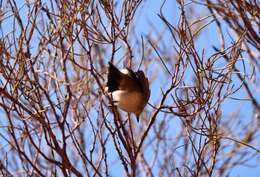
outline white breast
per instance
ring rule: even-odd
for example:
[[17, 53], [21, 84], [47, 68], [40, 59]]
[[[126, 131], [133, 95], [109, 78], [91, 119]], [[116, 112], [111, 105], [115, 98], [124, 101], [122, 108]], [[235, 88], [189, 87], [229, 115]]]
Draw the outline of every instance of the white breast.
[[127, 74], [128, 76], [129, 72], [128, 70], [124, 68], [125, 69], [121, 69], [120, 72], [124, 74]]

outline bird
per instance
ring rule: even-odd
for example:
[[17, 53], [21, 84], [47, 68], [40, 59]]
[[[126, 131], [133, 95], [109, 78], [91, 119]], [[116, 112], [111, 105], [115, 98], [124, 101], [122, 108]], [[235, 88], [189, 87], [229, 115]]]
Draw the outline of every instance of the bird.
[[142, 70], [137, 70], [139, 71], [135, 72], [131, 69], [127, 67], [123, 69], [119, 70], [112, 62], [109, 62], [106, 90], [110, 93], [114, 105], [118, 107], [122, 110], [129, 113], [134, 113], [136, 117], [138, 122], [139, 122], [139, 117], [147, 103], [149, 99], [150, 95], [149, 83], [148, 78], [147, 78]]

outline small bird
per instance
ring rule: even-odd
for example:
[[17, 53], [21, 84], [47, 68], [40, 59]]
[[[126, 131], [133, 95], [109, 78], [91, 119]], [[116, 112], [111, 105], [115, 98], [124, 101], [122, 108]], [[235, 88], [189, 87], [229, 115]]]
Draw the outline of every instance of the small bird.
[[144, 108], [148, 101], [150, 96], [149, 82], [147, 78], [145, 77], [144, 72], [140, 70], [136, 72], [135, 72], [129, 68], [127, 68], [120, 70], [115, 67], [110, 61], [109, 64], [108, 72], [107, 89], [110, 94], [111, 92], [113, 103], [121, 109], [127, 112], [135, 114], [138, 122], [139, 122], [139, 117]]

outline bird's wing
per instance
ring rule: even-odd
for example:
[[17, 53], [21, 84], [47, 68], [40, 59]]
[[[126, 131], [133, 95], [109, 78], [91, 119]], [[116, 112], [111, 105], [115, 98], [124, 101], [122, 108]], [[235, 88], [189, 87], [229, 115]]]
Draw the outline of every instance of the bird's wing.
[[147, 77], [145, 77], [144, 72], [140, 70], [136, 72], [136, 75], [142, 88], [142, 90], [145, 96], [146, 102], [149, 100], [150, 95], [149, 82]]
[[135, 72], [129, 68], [126, 68], [127, 72], [125, 74], [123, 71], [123, 73], [119, 70], [110, 62], [109, 61], [108, 78], [107, 84], [108, 90], [108, 92], [112, 92], [118, 90], [139, 90], [145, 94], [146, 94], [146, 98], [148, 97], [149, 99], [150, 93], [148, 79], [145, 77], [143, 71], [139, 71]]
[[133, 89], [142, 91], [143, 93], [143, 87], [141, 81], [138, 77], [137, 72], [135, 72], [129, 68], [125, 68], [128, 70], [128, 74], [126, 75], [127, 77], [125, 79], [127, 85], [127, 82], [129, 86], [130, 84], [128, 83], [131, 83], [132, 86], [134, 86], [134, 87], [130, 87], [129, 89]]
[[107, 82], [108, 92], [112, 92], [119, 89], [120, 85], [120, 80], [121, 82], [122, 76], [123, 74], [110, 62], [109, 61], [108, 76]]
[[130, 68], [126, 68], [126, 72], [122, 72], [118, 69], [110, 62], [109, 61], [108, 76], [107, 82], [108, 92], [112, 92], [118, 90], [141, 90], [142, 88], [141, 84], [135, 73]]

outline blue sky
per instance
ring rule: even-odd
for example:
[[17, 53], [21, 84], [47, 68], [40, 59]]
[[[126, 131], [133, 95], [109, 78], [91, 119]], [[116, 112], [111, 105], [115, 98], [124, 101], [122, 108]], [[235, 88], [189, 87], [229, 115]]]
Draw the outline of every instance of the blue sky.
[[[154, 31], [163, 32], [164, 26], [158, 15], [159, 14], [162, 1], [158, 1], [146, 1], [142, 4], [137, 13], [135, 17], [135, 21], [132, 25], [132, 28], [135, 32], [140, 41], [142, 35], [144, 37], [151, 33], [153, 37], [158, 34]], [[205, 58], [209, 57], [213, 51], [212, 46], [214, 44], [219, 47], [218, 37], [218, 33], [213, 23], [206, 28], [206, 29], [202, 31], [202, 34], [196, 43], [199, 53], [202, 53], [202, 50], [205, 49]], [[247, 102], [240, 102], [239, 104], [235, 101], [230, 99], [223, 104], [223, 116], [228, 117], [231, 110], [238, 105], [242, 108], [240, 110], [241, 112], [245, 123], [251, 115], [252, 109], [251, 104]], [[177, 24], [179, 11], [177, 5], [174, 1], [168, 0], [163, 8], [164, 14], [171, 23], [175, 25]], [[260, 173], [260, 165], [256, 168], [238, 167], [234, 169], [230, 175], [231, 177], [240, 176], [254, 176]], [[160, 94], [155, 94], [162, 88], [166, 85], [168, 81], [160, 77], [160, 79], [156, 80], [152, 86], [151, 91], [151, 98], [149, 102], [155, 103], [159, 97]], [[178, 121], [173, 120], [169, 126], [172, 126], [173, 131], [170, 133], [178, 133], [178, 131], [181, 131], [178, 125]], [[169, 42], [169, 33], [165, 32], [163, 39], [164, 43], [168, 46], [165, 47], [172, 47], [172, 41]], [[208, 13], [205, 9], [200, 6], [196, 6], [197, 13], [202, 12], [203, 16]], [[247, 98], [247, 95], [242, 90], [235, 95], [238, 98]], [[113, 174], [117, 176], [122, 175], [122, 171], [118, 170], [117, 165], [114, 166]], [[5, 28], [4, 30], [9, 31], [12, 23], [11, 21], [6, 21], [8, 22], [4, 24]], [[258, 158], [254, 158], [248, 163], [255, 164], [259, 164], [260, 160], [258, 156]], [[157, 72], [162, 71], [163, 67], [159, 68], [157, 64], [153, 64], [155, 69]], [[225, 33], [225, 38], [230, 45], [231, 40], [227, 33]], [[150, 69], [147, 74], [148, 76], [155, 74]], [[260, 100], [260, 96], [259, 93], [256, 93], [257, 99]], [[158, 121], [164, 117], [161, 113]], [[145, 155], [150, 156], [149, 151], [147, 151]], [[228, 32], [227, 26], [223, 25], [227, 32]], [[190, 79], [187, 75], [187, 82]], [[151, 27], [151, 23], [155, 27], [153, 28]], [[164, 73], [161, 72], [160, 74], [163, 76]], [[112, 151], [115, 149], [110, 149], [110, 153]], [[148, 110], [152, 110], [148, 106]], [[234, 81], [237, 78], [234, 76]], [[259, 144], [254, 144], [258, 146], [259, 149]], [[24, 17], [26, 14], [24, 11]]]
[[[160, 8], [162, 1], [148, 1], [141, 8], [141, 16], [136, 19], [137, 23], [134, 28], [141, 35], [146, 35], [151, 33], [155, 35], [156, 34], [151, 27], [150, 23], [153, 23], [153, 26], [156, 27], [155, 31], [163, 31], [164, 27], [162, 22], [158, 16]], [[219, 39], [218, 40], [219, 35], [215, 24], [213, 23], [203, 30], [201, 35], [197, 42], [197, 47], [200, 52], [204, 49], [205, 51], [206, 58], [210, 56], [213, 52], [212, 45], [219, 47], [220, 46]], [[240, 101], [228, 99], [223, 103], [223, 117], [228, 117], [231, 109], [233, 111], [235, 107], [240, 107], [241, 117], [242, 121], [247, 122], [251, 120], [252, 112], [252, 105], [247, 101]], [[260, 163], [260, 156], [253, 158], [248, 162], [246, 166], [238, 166], [232, 171], [230, 175], [231, 177], [240, 176], [255, 176], [260, 173], [260, 165], [256, 165]], [[178, 21], [178, 13], [179, 11], [176, 5], [175, 1], [167, 1], [163, 9], [164, 14], [171, 23], [172, 24], [176, 25]], [[230, 31], [227, 25], [223, 23], [222, 26], [224, 29], [224, 36], [226, 41], [226, 47], [231, 44], [232, 40], [229, 35]], [[242, 90], [233, 96], [236, 98], [241, 98], [246, 99], [248, 97], [244, 90]], [[156, 90], [160, 89], [163, 81], [160, 80], [155, 83], [152, 88], [152, 92], [156, 92]], [[202, 13], [201, 17], [202, 16], [206, 16], [207, 12], [206, 9], [200, 6], [196, 6], [197, 13]], [[237, 77], [234, 75], [232, 78], [236, 86], [239, 83]], [[256, 99], [260, 101], [260, 94], [254, 91]], [[254, 142], [254, 146], [260, 148], [258, 139], [258, 142]], [[240, 61], [236, 66], [241, 68], [242, 66]], [[165, 35], [164, 40], [167, 41], [168, 37], [166, 32]], [[151, 100], [156, 99], [156, 96], [151, 95]], [[174, 130], [180, 130], [175, 124]], [[254, 88], [250, 87], [252, 90]], [[249, 66], [247, 69], [249, 70]]]

